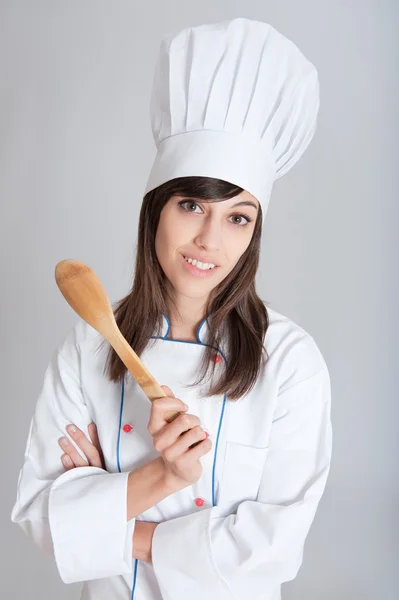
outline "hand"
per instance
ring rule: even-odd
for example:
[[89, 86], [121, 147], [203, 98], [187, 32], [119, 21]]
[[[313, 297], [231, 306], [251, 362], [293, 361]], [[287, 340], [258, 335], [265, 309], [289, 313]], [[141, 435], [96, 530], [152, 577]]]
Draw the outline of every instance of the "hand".
[[63, 437], [58, 440], [60, 446], [65, 453], [61, 457], [62, 462], [65, 469], [67, 471], [77, 467], [88, 466], [93, 466], [105, 469], [105, 464], [104, 457], [98, 436], [96, 425], [92, 423], [88, 425], [88, 430], [91, 441], [89, 441], [83, 431], [73, 424], [69, 425], [66, 429], [68, 433], [73, 440], [82, 451], [88, 460], [84, 460], [67, 437]]
[[[208, 439], [208, 435], [200, 426], [200, 421], [197, 416], [184, 413], [187, 409], [182, 401], [174, 397], [173, 392], [166, 386], [161, 386], [169, 396], [154, 400], [152, 404], [150, 418], [148, 425], [148, 431], [152, 435], [155, 449], [161, 454], [165, 467], [165, 477], [167, 484], [178, 491], [198, 481], [202, 474], [202, 466], [199, 459], [210, 451], [213, 443]], [[165, 415], [172, 411], [183, 412], [170, 423], [165, 420]], [[196, 442], [195, 446], [191, 447]]]

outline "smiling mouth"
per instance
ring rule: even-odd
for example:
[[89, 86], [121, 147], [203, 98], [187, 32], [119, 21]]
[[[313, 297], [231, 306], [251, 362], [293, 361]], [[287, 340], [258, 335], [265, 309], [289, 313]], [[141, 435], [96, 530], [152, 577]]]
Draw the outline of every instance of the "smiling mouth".
[[212, 263], [204, 263], [198, 260], [187, 257], [183, 255], [184, 260], [188, 263], [191, 264], [201, 270], [212, 270], [218, 266]]

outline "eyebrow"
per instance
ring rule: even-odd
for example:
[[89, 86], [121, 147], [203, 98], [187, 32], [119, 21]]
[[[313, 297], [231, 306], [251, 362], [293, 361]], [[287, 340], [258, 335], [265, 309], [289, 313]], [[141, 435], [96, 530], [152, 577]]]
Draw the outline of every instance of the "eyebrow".
[[242, 201], [233, 205], [233, 207], [240, 206], [253, 206], [257, 211], [258, 209], [258, 207], [254, 202], [250, 201]]

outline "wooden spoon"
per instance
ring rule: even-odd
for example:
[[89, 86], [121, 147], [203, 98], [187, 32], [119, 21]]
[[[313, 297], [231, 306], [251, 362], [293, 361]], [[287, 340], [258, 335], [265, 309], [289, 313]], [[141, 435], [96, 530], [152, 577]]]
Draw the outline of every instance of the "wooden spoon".
[[[78, 315], [107, 339], [124, 364], [142, 389], [150, 401], [167, 395], [160, 386], [128, 343], [120, 331], [115, 320], [114, 315], [110, 301], [101, 282], [92, 269], [82, 262], [70, 258], [57, 263], [55, 270], [55, 278], [58, 286], [65, 299]], [[180, 413], [171, 412], [166, 415], [166, 420], [171, 423]]]

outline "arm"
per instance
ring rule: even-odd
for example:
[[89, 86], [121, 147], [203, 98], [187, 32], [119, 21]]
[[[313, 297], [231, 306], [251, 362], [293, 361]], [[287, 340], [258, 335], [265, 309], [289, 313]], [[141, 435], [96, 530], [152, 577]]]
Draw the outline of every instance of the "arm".
[[[155, 460], [144, 467], [130, 473], [128, 479], [127, 519], [128, 521], [142, 510], [146, 510], [155, 501], [148, 498], [162, 498], [166, 495], [158, 490], [160, 486], [165, 487], [165, 470], [163, 461]], [[68, 438], [64, 436], [59, 439], [59, 445], [64, 453], [61, 458], [66, 471], [76, 468], [89, 465], [105, 469], [105, 460], [95, 424], [91, 423], [88, 427], [90, 439], [88, 439], [84, 433], [74, 422], [66, 429], [76, 446], [71, 443]], [[137, 521], [134, 528], [133, 541], [133, 557], [146, 562], [151, 562], [151, 549], [153, 533], [157, 523]], [[85, 458], [78, 452], [77, 447], [81, 450]], [[158, 491], [154, 494], [156, 487]]]
[[[165, 464], [160, 456], [145, 465], [129, 473], [127, 483], [127, 521], [129, 521], [180, 489], [173, 485], [166, 473]], [[69, 471], [74, 468], [78, 468], [90, 466], [105, 470], [105, 462], [96, 427], [94, 423], [89, 424], [88, 429], [90, 440], [75, 422], [65, 429], [71, 438], [72, 442], [65, 436], [59, 439], [59, 445], [64, 453], [61, 457], [65, 470]]]
[[[65, 583], [69, 583], [123, 574], [132, 572], [132, 546], [136, 515], [146, 503], [150, 506], [154, 498], [154, 491], [149, 489], [139, 496], [140, 484], [150, 472], [153, 480], [159, 476], [159, 469], [151, 463], [134, 473], [107, 473], [103, 468], [87, 466], [65, 472], [60, 459], [62, 451], [57, 452], [57, 440], [64, 435], [66, 426], [70, 423], [76, 423], [83, 432], [87, 432], [91, 419], [84, 400], [79, 377], [79, 350], [73, 342], [73, 329], [60, 351], [55, 352], [46, 372], [42, 389], [37, 402], [27, 441], [23, 466], [19, 475], [17, 497], [11, 517], [44, 552], [55, 557], [60, 576]], [[167, 493], [164, 487], [158, 487], [155, 499]], [[151, 494], [146, 500], [145, 493]]]
[[165, 474], [165, 468], [164, 463], [161, 457], [158, 457], [140, 468], [129, 473], [127, 484], [127, 521], [129, 521], [157, 504], [171, 494], [179, 490], [169, 484]]
[[155, 531], [152, 543], [153, 564], [163, 597], [168, 600], [178, 597], [189, 597], [193, 600], [231, 600], [270, 599], [282, 583], [295, 578], [302, 562], [304, 544], [326, 484], [330, 466], [332, 435], [330, 419], [330, 382], [328, 370], [324, 368], [312, 376], [289, 387], [279, 395], [277, 407], [279, 415], [272, 426], [268, 452], [262, 477], [257, 501], [243, 501], [233, 515], [221, 516], [217, 506], [159, 524]]

